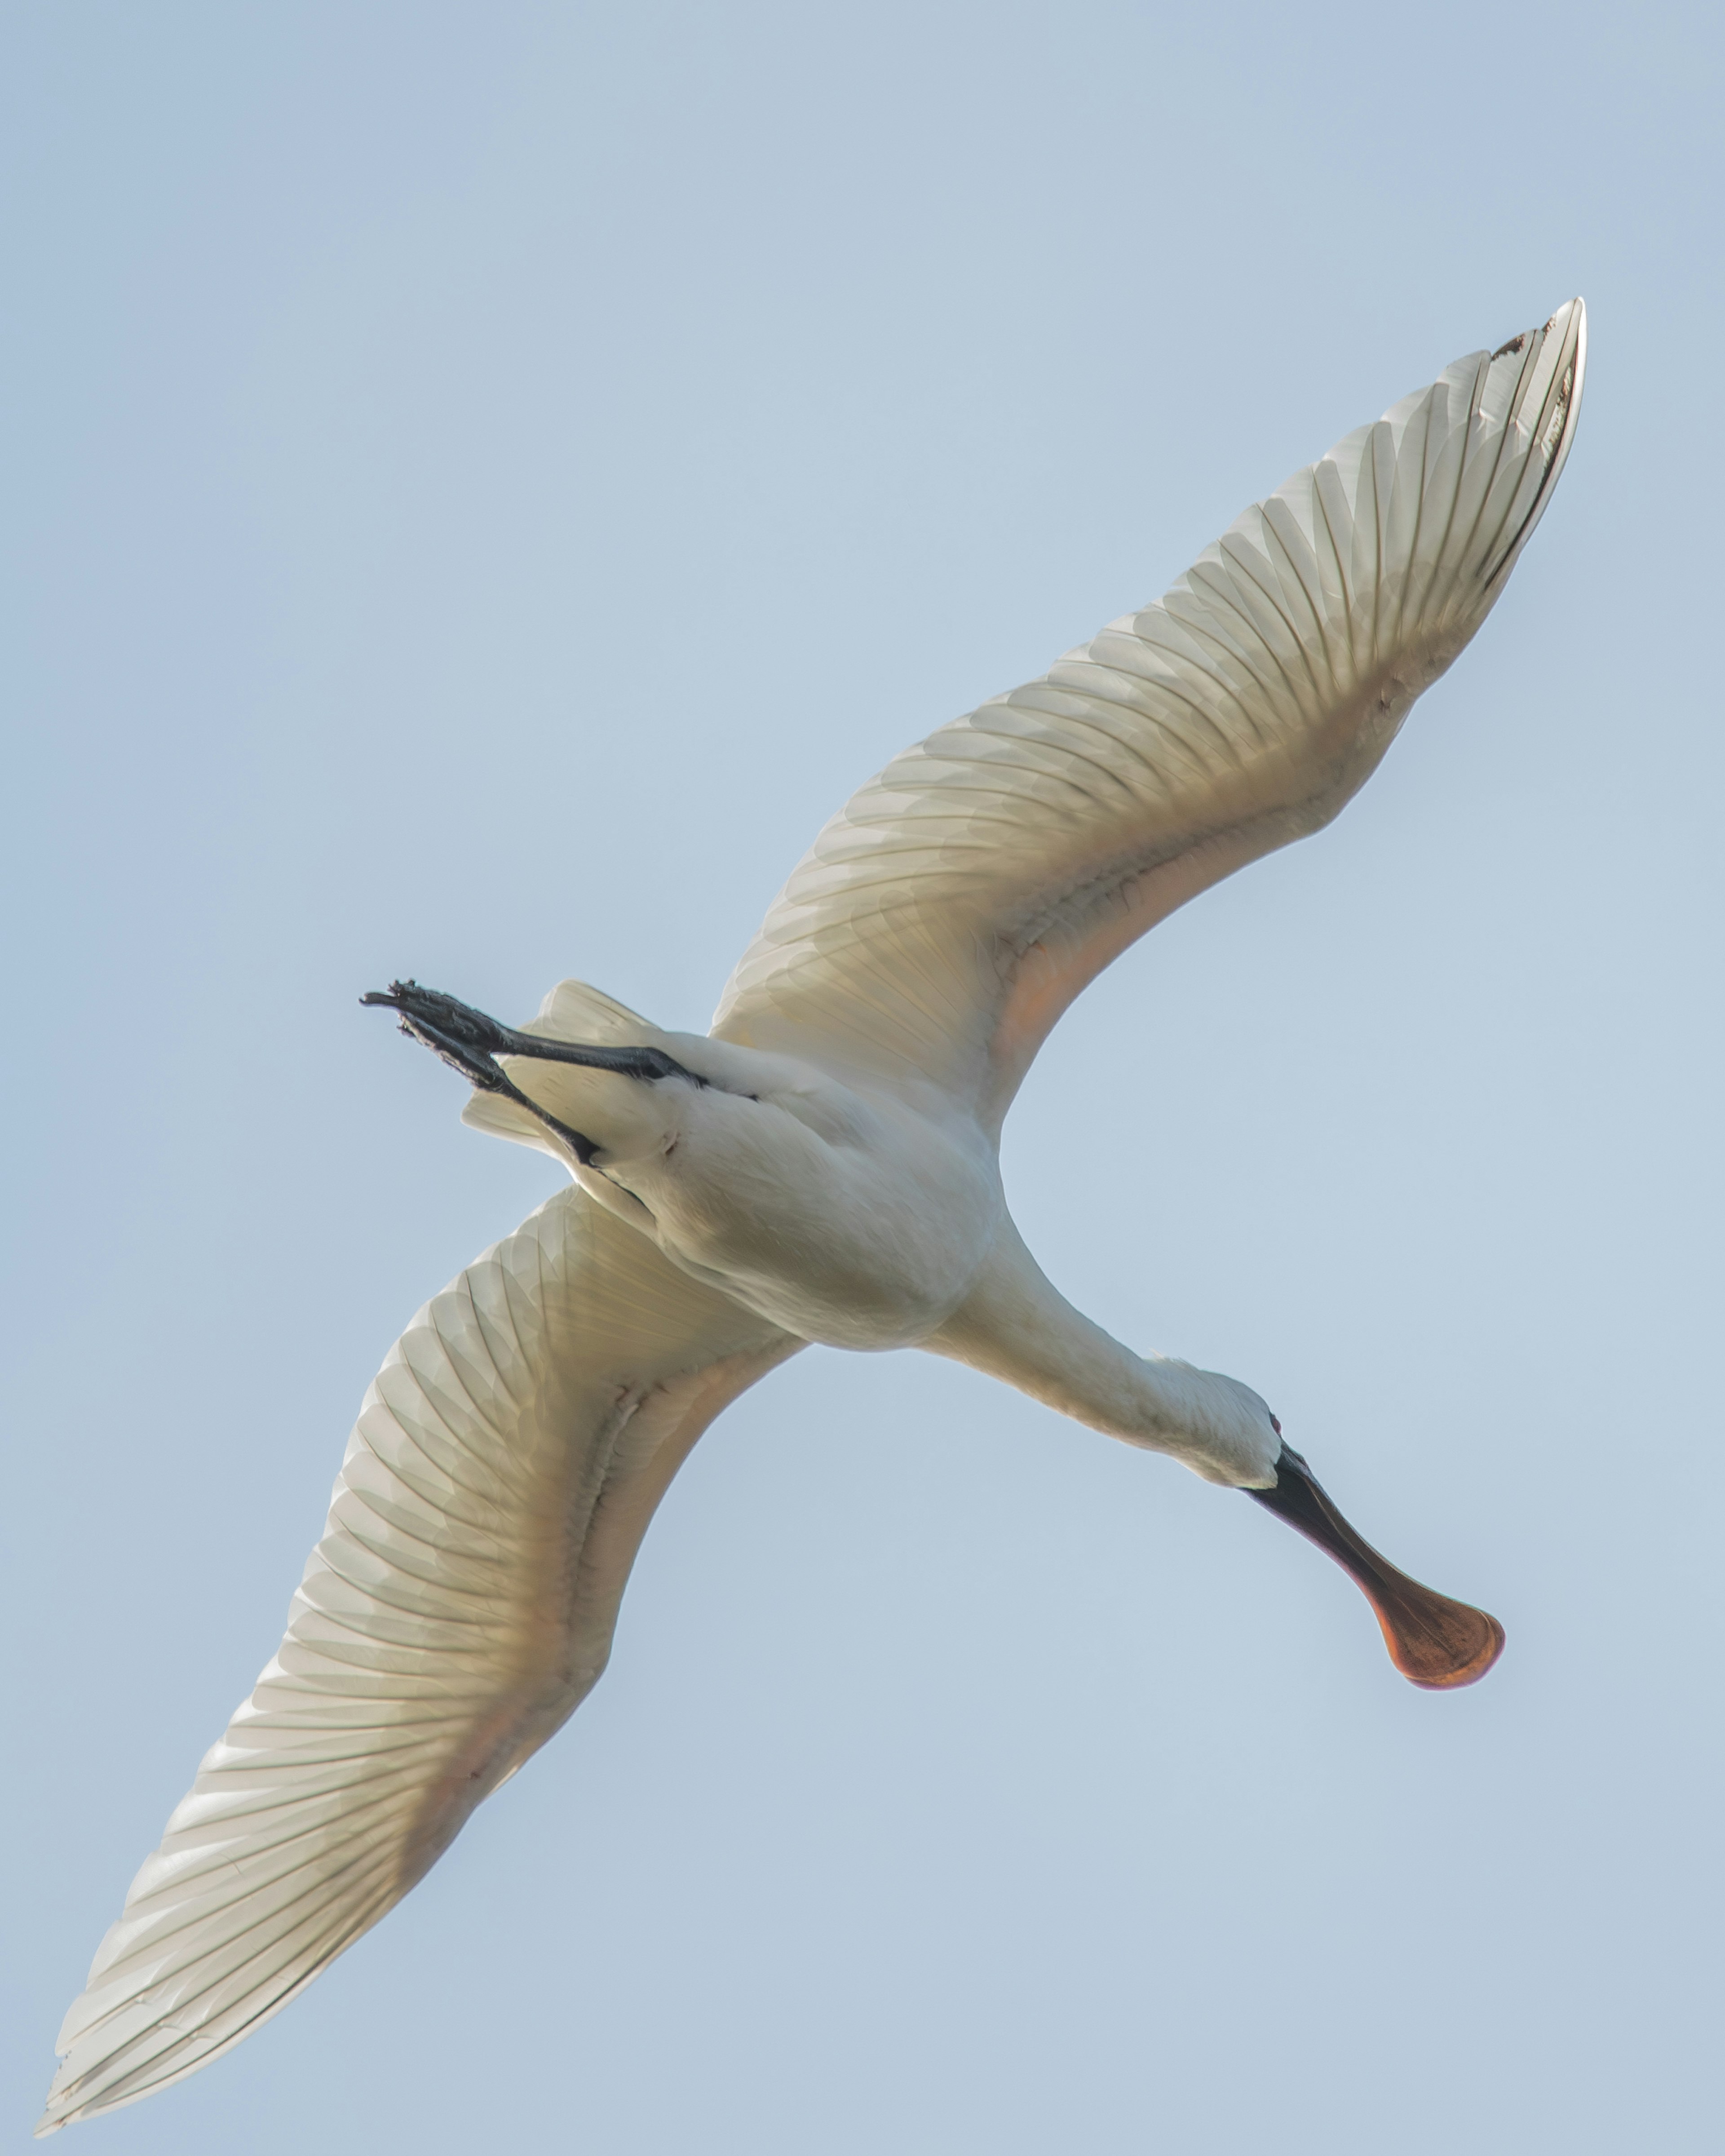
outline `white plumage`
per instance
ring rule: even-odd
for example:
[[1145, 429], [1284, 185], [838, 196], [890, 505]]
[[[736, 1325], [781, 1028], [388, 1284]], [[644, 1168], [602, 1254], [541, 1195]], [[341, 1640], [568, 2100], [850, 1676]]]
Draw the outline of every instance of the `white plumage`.
[[[669, 1068], [627, 1070], [468, 1045], [480, 1080], [467, 1120], [556, 1152], [576, 1182], [422, 1309], [389, 1354], [363, 1405], [280, 1647], [174, 1813], [65, 2020], [43, 2132], [130, 2102], [203, 2066], [276, 2010], [423, 1876], [474, 1809], [564, 1722], [602, 1672], [629, 1568], [657, 1502], [693, 1442], [730, 1400], [811, 1339], [855, 1348], [916, 1344], [992, 1371], [1066, 1413], [1259, 1496], [1345, 1563], [1370, 1594], [1399, 1663], [1424, 1684], [1467, 1682], [1489, 1666], [1502, 1638], [1493, 1622], [1404, 1580], [1351, 1534], [1248, 1387], [1116, 1342], [1055, 1295], [1016, 1235], [999, 1182], [999, 1126], [1036, 1048], [1074, 995], [1137, 936], [1223, 875], [1328, 821], [1375, 767], [1412, 704], [1479, 628], [1549, 499], [1573, 438], [1585, 358], [1580, 301], [1497, 353], [1467, 357], [1246, 512], [1161, 601], [1111, 625], [1035, 681], [940, 729], [854, 795], [793, 873], [726, 987], [709, 1036], [666, 1034], [581, 983], [555, 989], [526, 1034], [590, 1054], [655, 1050]], [[419, 1036], [446, 1048], [464, 1007], [407, 988], [395, 997]]]

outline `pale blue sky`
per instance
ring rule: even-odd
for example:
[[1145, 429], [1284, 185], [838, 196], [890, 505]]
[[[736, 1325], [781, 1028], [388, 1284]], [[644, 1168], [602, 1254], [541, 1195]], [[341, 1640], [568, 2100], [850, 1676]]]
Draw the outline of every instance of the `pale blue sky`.
[[1111, 1329], [1258, 1387], [1369, 1537], [1505, 1620], [1509, 1651], [1471, 1692], [1434, 1698], [1404, 1686], [1337, 1570], [1242, 1499], [921, 1356], [810, 1354], [751, 1394], [708, 1436], [670, 1493], [626, 1599], [612, 1671], [572, 1726], [480, 1815], [429, 1881], [284, 2015], [213, 2069], [68, 2146], [177, 2156], [552, 2148], [608, 2156], [1664, 2156], [1711, 2150], [1718, 2128], [1721, 37], [1715, 10], [1517, 6], [13, 5], [1, 28], [9, 1466], [3, 1578], [10, 1768], [0, 2148], [22, 2148], [89, 1957], [205, 1748], [273, 1647], [365, 1384], [420, 1301], [552, 1187], [539, 1158], [464, 1132], [459, 1086], [356, 997], [396, 973], [417, 974], [510, 1018], [559, 978], [587, 977], [670, 1026], [696, 1025], [795, 856], [845, 793], [934, 726], [1158, 593], [1248, 501], [1449, 362], [1584, 293], [1590, 305], [1587, 406], [1561, 490], [1503, 604], [1328, 834], [1240, 875], [1158, 932], [1067, 1020], [1008, 1133], [1009, 1188], [1048, 1270]]

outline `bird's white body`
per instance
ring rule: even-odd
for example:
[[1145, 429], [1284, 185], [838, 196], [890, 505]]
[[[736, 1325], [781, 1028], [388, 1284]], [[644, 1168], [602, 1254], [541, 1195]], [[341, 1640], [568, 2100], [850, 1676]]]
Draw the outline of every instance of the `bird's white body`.
[[608, 1204], [619, 1188], [636, 1203], [619, 1209], [675, 1263], [801, 1337], [842, 1348], [881, 1349], [919, 1345], [952, 1312], [985, 1263], [1004, 1209], [994, 1152], [975, 1126], [953, 1112], [937, 1117], [885, 1091], [864, 1090], [808, 1065], [693, 1036], [654, 1035], [708, 1084], [667, 1081], [641, 1103], [642, 1087], [628, 1079], [531, 1063], [510, 1066], [516, 1083], [595, 1137], [603, 1149], [595, 1165], [575, 1171], [583, 1188]]
[[[580, 1186], [693, 1278], [719, 1289], [798, 1340], [859, 1351], [921, 1347], [975, 1364], [1107, 1434], [1177, 1455], [1209, 1481], [1246, 1486], [1271, 1484], [1280, 1440], [1265, 1402], [1238, 1381], [1165, 1358], [1142, 1358], [1090, 1324], [1045, 1280], [1006, 1210], [995, 1138], [932, 1087], [911, 1101], [875, 1081], [846, 1081], [814, 1065], [699, 1036], [663, 1034], [635, 1019], [610, 1038], [664, 1047], [706, 1084], [672, 1080], [650, 1088], [607, 1073], [523, 1060], [511, 1065], [515, 1082], [556, 1116], [596, 1139], [602, 1149], [591, 1166], [571, 1165]], [[572, 982], [557, 991], [537, 1024], [549, 1038], [579, 1009], [591, 1021], [599, 1000]], [[468, 1110], [470, 1120], [540, 1144], [543, 1126], [481, 1096]]]
[[[653, 1078], [511, 1052], [501, 1066], [516, 1093], [476, 1092], [467, 1120], [557, 1155], [573, 1182], [417, 1315], [367, 1394], [282, 1643], [139, 1875], [61, 2033], [62, 2064], [40, 2131], [130, 2102], [205, 2064], [280, 2008], [418, 1881], [478, 1804], [567, 1719], [603, 1669], [628, 1572], [655, 1505], [691, 1446], [726, 1404], [802, 1346], [925, 1349], [972, 1363], [1095, 1428], [1176, 1457], [1214, 1483], [1275, 1492], [1291, 1460], [1265, 1401], [1240, 1381], [1125, 1348], [1070, 1306], [1043, 1276], [1011, 1221], [998, 1166], [1001, 1122], [1037, 1046], [1076, 993], [1136, 937], [1222, 875], [1327, 822], [1373, 770], [1414, 701], [1476, 633], [1548, 501], [1573, 437], [1585, 357], [1579, 301], [1496, 353], [1467, 358], [1245, 513], [1161, 602], [1114, 624], [1041, 679], [941, 729], [861, 789], [820, 835], [742, 957], [707, 1035], [668, 1034], [579, 982], [556, 988], [526, 1033], [574, 1047], [664, 1051], [681, 1074]], [[1288, 1502], [1285, 1514], [1334, 1552], [1332, 1529]], [[1430, 1681], [1468, 1681], [1491, 1654]], [[1442, 1600], [1415, 1590], [1416, 1629]]]

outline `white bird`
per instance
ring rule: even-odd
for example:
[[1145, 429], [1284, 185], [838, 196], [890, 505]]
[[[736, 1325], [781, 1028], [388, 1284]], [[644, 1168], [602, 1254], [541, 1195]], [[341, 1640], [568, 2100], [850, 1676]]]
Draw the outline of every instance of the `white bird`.
[[128, 2103], [204, 2066], [279, 2010], [421, 1879], [478, 1804], [562, 1726], [602, 1673], [631, 1562], [669, 1480], [719, 1411], [803, 1345], [925, 1348], [993, 1373], [1068, 1415], [1260, 1499], [1344, 1563], [1371, 1597], [1398, 1666], [1434, 1688], [1473, 1681], [1502, 1649], [1496, 1620], [1409, 1581], [1359, 1541], [1245, 1383], [1123, 1347], [1065, 1301], [1039, 1270], [1008, 1213], [997, 1162], [1002, 1120], [1040, 1043], [1079, 990], [1145, 930], [1227, 873], [1328, 823], [1377, 766], [1418, 694], [1446, 670], [1486, 618], [1550, 498], [1571, 444], [1584, 382], [1585, 313], [1579, 299], [1494, 353], [1469, 356], [1245, 513], [1161, 601], [1113, 624], [1034, 681], [941, 728], [856, 793], [797, 867], [726, 986], [708, 1035], [666, 1033], [586, 984], [563, 982], [521, 1032], [409, 982], [376, 997], [474, 1082], [465, 1121], [552, 1152], [574, 1179], [416, 1316], [367, 1392], [282, 1641], [139, 1873], [59, 2037], [62, 2061], [39, 2133]]

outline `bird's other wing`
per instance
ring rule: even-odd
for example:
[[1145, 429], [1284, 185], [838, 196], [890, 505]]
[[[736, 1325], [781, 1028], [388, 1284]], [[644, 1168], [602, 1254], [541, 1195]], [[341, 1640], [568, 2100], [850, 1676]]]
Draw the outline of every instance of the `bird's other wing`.
[[802, 1343], [675, 1270], [650, 1242], [572, 1189], [556, 1197], [424, 1307], [397, 1343], [367, 1396], [279, 1650], [200, 1769], [101, 1946], [58, 2041], [63, 2059], [39, 2133], [129, 2102], [205, 2065], [276, 2011], [416, 1884], [484, 1799], [561, 1725], [602, 1672], [625, 1578], [658, 1498], [700, 1433], [731, 1400]]
[[897, 757], [828, 824], [774, 903], [726, 988], [712, 1030], [733, 1042], [820, 1058], [892, 1086], [932, 1081], [996, 1129], [1039, 1045], [1065, 1007], [1115, 955], [1177, 906], [1231, 870], [1327, 823], [1372, 772], [1415, 697], [1450, 665], [1485, 619], [1551, 495], [1573, 437], [1584, 365], [1584, 311], [1579, 299], [1497, 352], [1466, 357], [1245, 512], [1160, 602], [1116, 622], [1033, 684], [989, 701]]

